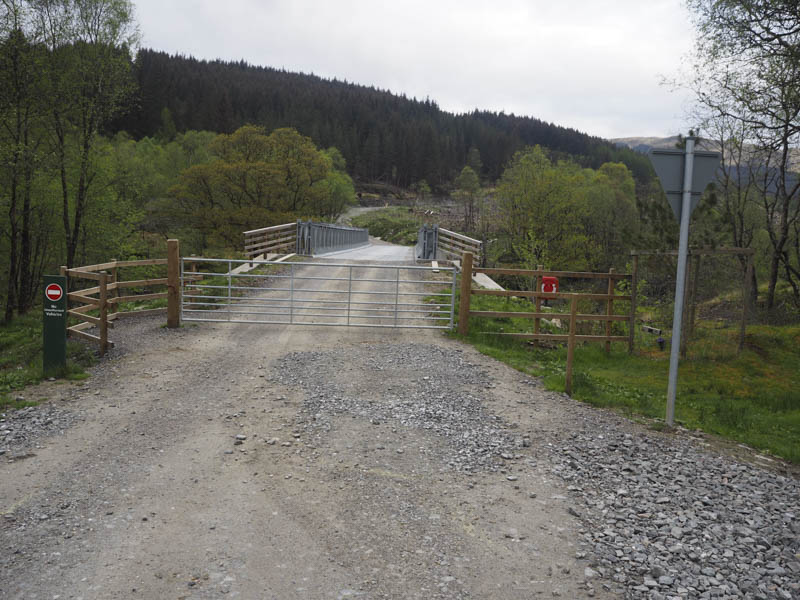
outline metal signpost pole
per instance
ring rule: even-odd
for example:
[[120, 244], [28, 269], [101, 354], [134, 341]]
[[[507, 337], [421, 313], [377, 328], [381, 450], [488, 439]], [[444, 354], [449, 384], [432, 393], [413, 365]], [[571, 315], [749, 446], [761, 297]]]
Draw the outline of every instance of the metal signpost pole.
[[691, 213], [698, 203], [705, 188], [715, 177], [720, 164], [720, 154], [715, 152], [695, 151], [696, 138], [692, 136], [686, 138], [685, 150], [661, 149], [650, 150], [650, 159], [673, 211], [680, 224], [680, 234], [674, 315], [672, 334], [667, 399], [666, 422], [671, 427], [674, 422], [678, 365], [681, 341], [681, 330], [688, 249], [689, 225]]
[[667, 398], [666, 421], [667, 425], [672, 426], [674, 422], [675, 405], [680, 345], [681, 337], [686, 266], [687, 262], [689, 229], [691, 206], [692, 185], [694, 150], [695, 139], [689, 136], [686, 140], [684, 178], [682, 194], [682, 207], [681, 211], [677, 274], [671, 346]]

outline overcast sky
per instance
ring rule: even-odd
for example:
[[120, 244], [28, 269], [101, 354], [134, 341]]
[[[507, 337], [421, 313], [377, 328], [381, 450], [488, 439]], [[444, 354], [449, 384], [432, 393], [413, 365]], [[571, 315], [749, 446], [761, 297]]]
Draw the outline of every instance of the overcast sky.
[[416, 0], [135, 0], [143, 46], [207, 59], [244, 60], [251, 64], [281, 68], [373, 86], [420, 99], [429, 97], [450, 112], [467, 112], [476, 108], [531, 116], [603, 137], [666, 136], [686, 131], [687, 96], [660, 85], [662, 77], [676, 77], [682, 57], [690, 50], [693, 34], [682, 0], [507, 0], [484, 1]]

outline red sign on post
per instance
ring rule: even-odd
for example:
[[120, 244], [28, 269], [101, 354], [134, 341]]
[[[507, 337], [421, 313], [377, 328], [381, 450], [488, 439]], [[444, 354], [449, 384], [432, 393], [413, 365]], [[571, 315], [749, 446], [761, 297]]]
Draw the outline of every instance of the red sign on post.
[[541, 288], [542, 293], [557, 293], [559, 288], [558, 285], [558, 278], [551, 276], [542, 276], [542, 283]]
[[45, 287], [45, 295], [47, 299], [54, 302], [60, 300], [63, 296], [63, 289], [60, 285], [53, 283], [50, 284]]

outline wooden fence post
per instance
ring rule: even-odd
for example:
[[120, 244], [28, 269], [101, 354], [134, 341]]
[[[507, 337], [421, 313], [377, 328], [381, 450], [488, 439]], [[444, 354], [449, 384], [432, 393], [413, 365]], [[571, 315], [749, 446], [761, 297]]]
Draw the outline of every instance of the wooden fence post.
[[469, 326], [469, 314], [471, 290], [473, 255], [469, 252], [464, 252], [462, 256], [461, 275], [460, 293], [459, 316], [458, 331], [460, 335], [467, 335]]
[[[609, 296], [613, 296], [615, 291], [615, 281], [612, 275], [616, 272], [612, 266], [609, 270], [609, 275], [607, 293]], [[607, 301], [607, 308], [606, 312], [609, 317], [613, 315], [613, 301], [610, 297]], [[612, 331], [612, 321], [610, 320], [606, 322], [606, 336], [610, 338]], [[605, 342], [605, 352], [610, 354], [611, 346], [610, 339]]]
[[745, 342], [747, 318], [751, 299], [750, 299], [753, 271], [753, 255], [749, 254], [747, 257], [747, 264], [743, 289], [742, 315], [741, 319], [739, 341], [737, 352], [737, 354], [740, 353], [743, 348]]
[[108, 292], [107, 287], [109, 276], [106, 272], [100, 273], [99, 286], [99, 313], [100, 353], [102, 357], [108, 353]]
[[570, 314], [570, 325], [568, 343], [568, 347], [566, 371], [565, 390], [570, 397], [572, 394], [572, 377], [576, 329], [576, 320], [578, 299], [577, 296], [573, 296], [571, 301]]
[[629, 339], [629, 347], [628, 351], [631, 355], [634, 351], [636, 306], [637, 302], [638, 274], [638, 255], [634, 255], [633, 257], [630, 292], [631, 297], [630, 306]]
[[170, 328], [177, 328], [180, 324], [180, 265], [179, 242], [176, 238], [167, 240], [167, 277], [168, 281], [167, 285], [168, 289], [167, 326]]
[[[118, 282], [118, 268], [115, 263], [115, 266], [111, 268], [111, 275], [108, 283], [115, 284]], [[117, 303], [112, 303], [108, 311], [112, 314], [118, 312], [118, 307]], [[114, 284], [114, 288], [111, 293], [112, 297], [117, 298], [120, 296], [119, 291]], [[116, 263], [118, 259], [114, 258], [110, 261]]]

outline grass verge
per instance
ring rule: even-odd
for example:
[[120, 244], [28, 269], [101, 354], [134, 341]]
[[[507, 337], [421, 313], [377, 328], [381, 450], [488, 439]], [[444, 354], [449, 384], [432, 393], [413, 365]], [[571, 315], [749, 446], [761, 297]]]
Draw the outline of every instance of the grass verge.
[[352, 225], [356, 227], [367, 228], [372, 236], [378, 237], [387, 242], [403, 245], [413, 245], [417, 243], [419, 229], [421, 224], [418, 218], [405, 207], [391, 207], [379, 210], [371, 211], [355, 217], [351, 220]]
[[[737, 355], [738, 327], [720, 327], [714, 323], [700, 322], [685, 359], [680, 362], [675, 421], [688, 428], [698, 429], [740, 442], [800, 464], [800, 368], [800, 326], [749, 326], [744, 349]], [[618, 409], [627, 414], [664, 419], [670, 347], [661, 352], [654, 340], [640, 336], [636, 353], [629, 355], [625, 344], [614, 343], [608, 355], [600, 342], [576, 347], [573, 369], [573, 397], [593, 405]], [[566, 347], [536, 348], [527, 343], [493, 334], [532, 331], [533, 320], [509, 318], [502, 319], [472, 318], [466, 340], [480, 351], [521, 371], [542, 378], [548, 390], [565, 391]], [[523, 300], [472, 296], [471, 306], [474, 310], [531, 311], [531, 304]]]
[[[40, 311], [35, 310], [28, 314], [17, 318], [7, 325], [0, 325], [0, 409], [19, 408], [36, 404], [35, 402], [14, 400], [13, 392], [41, 381], [43, 377], [42, 370], [42, 317]], [[84, 369], [94, 363], [94, 357], [91, 349], [80, 342], [67, 341], [67, 366], [65, 378], [72, 380], [86, 379], [87, 375]]]

